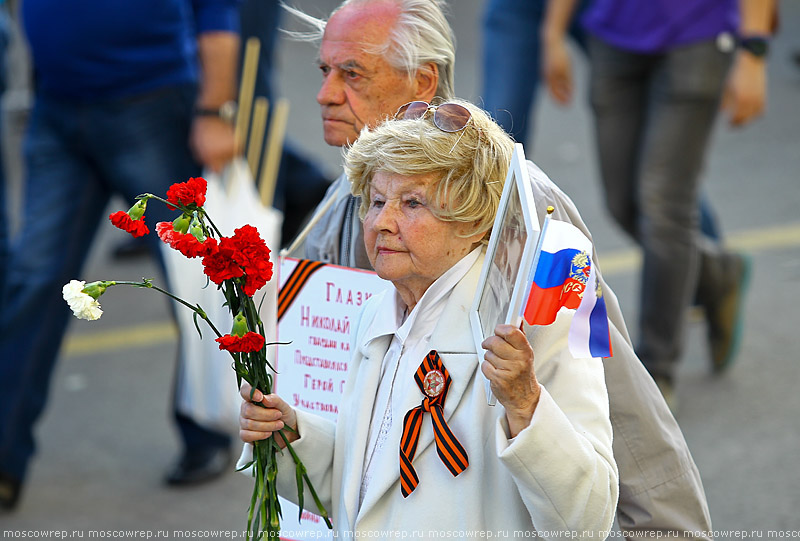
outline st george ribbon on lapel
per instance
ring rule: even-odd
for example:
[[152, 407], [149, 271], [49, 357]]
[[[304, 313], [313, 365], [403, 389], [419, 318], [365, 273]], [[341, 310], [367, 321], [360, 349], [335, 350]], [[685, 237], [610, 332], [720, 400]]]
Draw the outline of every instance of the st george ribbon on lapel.
[[419, 478], [412, 464], [418, 442], [424, 412], [430, 412], [437, 452], [441, 460], [455, 477], [468, 467], [469, 463], [466, 451], [450, 429], [444, 417], [443, 407], [451, 381], [449, 374], [436, 350], [431, 350], [425, 358], [416, 372], [414, 378], [420, 390], [425, 396], [420, 406], [411, 409], [404, 418], [403, 433], [400, 444], [400, 469], [401, 489], [403, 497], [408, 497], [415, 489], [419, 483]]

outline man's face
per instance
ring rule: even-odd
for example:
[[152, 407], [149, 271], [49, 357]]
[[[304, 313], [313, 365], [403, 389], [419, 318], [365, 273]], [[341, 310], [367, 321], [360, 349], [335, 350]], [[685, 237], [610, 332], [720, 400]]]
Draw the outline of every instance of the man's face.
[[344, 8], [331, 17], [326, 26], [319, 54], [319, 64], [324, 79], [316, 99], [321, 107], [325, 142], [330, 145], [339, 146], [354, 142], [364, 126], [373, 126], [395, 113], [400, 106], [417, 98], [414, 83], [403, 73], [399, 72], [380, 56], [364, 51], [372, 45], [379, 45], [384, 42], [397, 14], [397, 8], [387, 3], [374, 3], [369, 5]]

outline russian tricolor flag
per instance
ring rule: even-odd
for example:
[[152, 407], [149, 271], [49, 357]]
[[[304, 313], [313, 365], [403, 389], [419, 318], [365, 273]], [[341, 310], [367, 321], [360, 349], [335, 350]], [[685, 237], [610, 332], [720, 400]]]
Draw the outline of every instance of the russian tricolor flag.
[[558, 312], [563, 308], [576, 310], [571, 326], [568, 340], [571, 353], [576, 357], [611, 357], [609, 326], [603, 294], [596, 285], [597, 280], [591, 260], [592, 243], [580, 230], [571, 224], [551, 219], [549, 214], [543, 227], [534, 260], [533, 278], [530, 282], [530, 289], [523, 315], [529, 325], [547, 325], [554, 321]]

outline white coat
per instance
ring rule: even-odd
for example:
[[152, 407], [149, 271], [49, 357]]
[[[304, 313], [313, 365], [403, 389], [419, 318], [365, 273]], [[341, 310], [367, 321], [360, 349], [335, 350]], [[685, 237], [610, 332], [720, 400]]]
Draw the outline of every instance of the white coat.
[[[421, 480], [417, 489], [406, 499], [400, 489], [399, 446], [404, 414], [422, 402], [422, 392], [406, 397], [403, 411], [397, 412], [360, 510], [358, 504], [370, 417], [378, 386], [381, 363], [392, 338], [384, 335], [363, 344], [363, 335], [386, 294], [374, 296], [365, 307], [350, 350], [354, 352], [336, 424], [307, 412], [297, 411], [299, 438], [293, 445], [341, 536], [392, 538], [402, 531], [418, 538], [448, 537], [461, 538], [481, 532], [514, 537], [514, 532], [538, 531], [542, 537], [564, 537], [556, 532], [590, 532], [600, 540], [610, 531], [618, 498], [618, 472], [612, 453], [612, 434], [602, 361], [595, 359], [574, 359], [566, 347], [571, 314], [561, 314], [552, 325], [527, 329], [534, 352], [536, 376], [543, 390], [530, 426], [509, 441], [503, 406], [487, 406], [483, 380], [468, 318], [483, 260], [481, 256], [453, 290], [430, 341], [430, 348], [438, 351], [453, 380], [443, 410], [449, 426], [469, 454], [469, 468], [454, 478], [437, 456], [430, 417], [426, 412], [413, 464]], [[294, 501], [296, 497], [294, 466], [287, 452], [279, 461], [279, 494]], [[239, 464], [249, 462], [250, 450], [247, 445]], [[315, 505], [306, 490], [306, 507]]]

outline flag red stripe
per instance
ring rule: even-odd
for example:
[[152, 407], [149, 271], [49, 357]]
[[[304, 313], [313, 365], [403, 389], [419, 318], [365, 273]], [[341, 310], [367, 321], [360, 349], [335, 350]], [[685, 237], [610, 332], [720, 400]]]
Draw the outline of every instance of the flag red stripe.
[[547, 325], [554, 322], [558, 311], [563, 306], [572, 309], [577, 309], [580, 304], [580, 298], [575, 291], [570, 291], [564, 294], [564, 284], [555, 287], [545, 288], [541, 288], [535, 284], [532, 284], [527, 304], [524, 313], [525, 320], [531, 325]]

